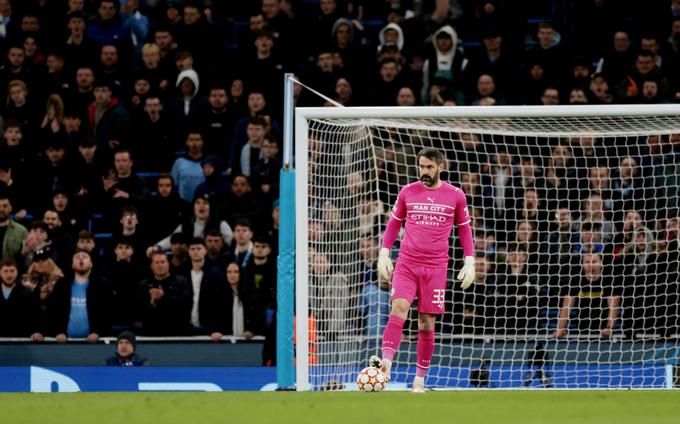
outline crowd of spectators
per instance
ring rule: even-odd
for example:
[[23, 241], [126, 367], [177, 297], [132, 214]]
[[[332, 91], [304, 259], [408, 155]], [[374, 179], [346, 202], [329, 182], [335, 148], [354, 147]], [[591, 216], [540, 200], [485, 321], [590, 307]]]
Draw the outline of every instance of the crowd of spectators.
[[[144, 335], [208, 334], [216, 341], [223, 335], [270, 335], [274, 330], [275, 294], [283, 73], [290, 71], [307, 84], [343, 105], [458, 105], [590, 103], [678, 101], [680, 92], [680, 3], [676, 0], [640, 6], [633, 1], [552, 2], [497, 0], [322, 0], [318, 2], [285, 0], [238, 1], [182, 0], [0, 0], [0, 121], [3, 136], [0, 145], [0, 233], [2, 290], [0, 301], [0, 336], [67, 339], [82, 336], [91, 341], [127, 328]], [[526, 217], [497, 217], [487, 222], [526, 222], [521, 233], [546, 232], [547, 214], [558, 210], [550, 186], [574, 183], [565, 153], [554, 152], [552, 165], [522, 162], [498, 152], [488, 174], [460, 175], [480, 187], [474, 208], [487, 211], [491, 173], [501, 168], [514, 180], [527, 182], [531, 176], [516, 176], [509, 169], [537, 169], [536, 189], [514, 193], [513, 199], [524, 199]], [[601, 202], [589, 199], [594, 219], [611, 219], [590, 226], [595, 243], [584, 237], [579, 246], [604, 245], [605, 251], [621, 240], [620, 218], [643, 210], [620, 196], [629, 195], [627, 169], [650, 169], [631, 156], [632, 166], [621, 161], [616, 179], [603, 183], [606, 167], [587, 168], [600, 192], [615, 194]], [[295, 101], [299, 107], [328, 104], [296, 84]], [[508, 255], [508, 273], [537, 252], [527, 248], [526, 255]], [[363, 308], [369, 316], [376, 307], [372, 299], [385, 298], [380, 290], [369, 290]], [[310, 263], [326, 273], [331, 259], [319, 252]], [[380, 211], [371, 198], [363, 206], [370, 214], [364, 226]], [[498, 227], [495, 234], [514, 234], [514, 228]], [[333, 279], [341, 294], [343, 278]], [[580, 217], [578, 209], [570, 209], [570, 217]], [[372, 240], [360, 250], [370, 252]]]

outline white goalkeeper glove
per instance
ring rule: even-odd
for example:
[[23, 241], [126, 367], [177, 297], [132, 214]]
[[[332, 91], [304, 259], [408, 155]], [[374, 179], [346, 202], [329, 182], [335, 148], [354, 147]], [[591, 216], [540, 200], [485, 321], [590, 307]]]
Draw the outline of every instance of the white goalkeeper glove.
[[475, 275], [475, 260], [473, 256], [466, 256], [464, 259], [464, 265], [457, 277], [458, 280], [461, 281], [460, 287], [464, 290], [471, 286], [474, 281]]
[[378, 274], [381, 280], [387, 282], [391, 281], [392, 273], [394, 268], [392, 262], [390, 258], [390, 249], [383, 247], [380, 251], [378, 259], [377, 268]]

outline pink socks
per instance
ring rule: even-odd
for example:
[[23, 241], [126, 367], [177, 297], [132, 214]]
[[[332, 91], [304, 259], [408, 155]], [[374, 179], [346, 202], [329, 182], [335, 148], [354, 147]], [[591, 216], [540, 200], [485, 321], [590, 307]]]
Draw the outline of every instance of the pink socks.
[[383, 336], [382, 351], [382, 359], [392, 361], [399, 346], [401, 339], [403, 327], [405, 323], [405, 320], [396, 316], [391, 315], [386, 326]]
[[[401, 340], [402, 332], [405, 320], [396, 316], [390, 316], [383, 335], [382, 352], [382, 359], [392, 361], [399, 346]], [[416, 376], [425, 378], [434, 352], [435, 344], [435, 330], [430, 331], [420, 330], [417, 345], [417, 359]]]
[[416, 377], [425, 377], [429, 368], [435, 345], [435, 334], [434, 330], [428, 331], [420, 330], [417, 345], [417, 358]]

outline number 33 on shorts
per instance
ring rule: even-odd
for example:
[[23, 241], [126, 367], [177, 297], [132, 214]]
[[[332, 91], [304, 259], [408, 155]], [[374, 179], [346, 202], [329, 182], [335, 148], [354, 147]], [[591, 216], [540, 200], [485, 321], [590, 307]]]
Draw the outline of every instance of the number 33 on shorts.
[[444, 308], [445, 296], [445, 290], [443, 289], [434, 289], [433, 292], [433, 298], [432, 303], [437, 305], [438, 310], [443, 310]]

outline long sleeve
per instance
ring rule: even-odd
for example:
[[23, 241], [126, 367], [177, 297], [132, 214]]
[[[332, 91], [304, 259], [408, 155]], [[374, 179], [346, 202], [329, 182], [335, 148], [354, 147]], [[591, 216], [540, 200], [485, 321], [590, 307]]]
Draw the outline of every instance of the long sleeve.
[[402, 221], [400, 221], [392, 217], [388, 222], [383, 238], [382, 247], [390, 249], [396, 240], [402, 225]]
[[462, 248], [463, 248], [464, 256], [474, 256], [474, 244], [471, 227], [468, 223], [458, 227], [458, 234]]
[[387, 224], [383, 238], [382, 247], [390, 249], [398, 237], [402, 222], [405, 221], [407, 214], [407, 210], [403, 194], [403, 189], [399, 194], [391, 212], [391, 216]]

